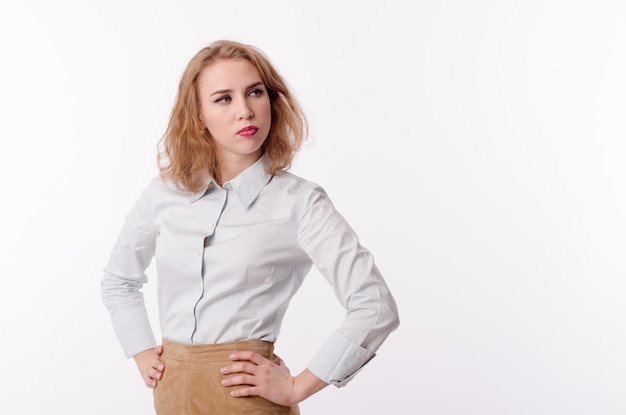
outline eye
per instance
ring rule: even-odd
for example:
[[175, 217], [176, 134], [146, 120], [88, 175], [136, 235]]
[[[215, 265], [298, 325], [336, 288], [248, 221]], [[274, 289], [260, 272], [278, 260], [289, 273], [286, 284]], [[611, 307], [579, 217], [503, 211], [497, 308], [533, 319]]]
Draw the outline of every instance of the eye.
[[217, 103], [228, 103], [233, 99], [229, 96], [228, 95], [220, 97], [218, 99], [213, 102]]
[[264, 92], [262, 89], [257, 88], [252, 90], [249, 93], [250, 96], [262, 96]]

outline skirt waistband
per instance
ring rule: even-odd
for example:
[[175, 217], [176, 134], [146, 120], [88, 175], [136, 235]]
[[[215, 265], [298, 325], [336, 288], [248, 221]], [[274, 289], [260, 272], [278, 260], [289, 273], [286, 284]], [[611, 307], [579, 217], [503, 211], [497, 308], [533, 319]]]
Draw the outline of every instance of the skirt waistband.
[[229, 356], [232, 352], [239, 351], [253, 351], [268, 359], [273, 356], [274, 348], [274, 342], [259, 340], [247, 340], [214, 344], [203, 344], [191, 345], [178, 343], [163, 339], [162, 343], [163, 347], [163, 355], [170, 359], [181, 361], [206, 362], [223, 361], [229, 361]]

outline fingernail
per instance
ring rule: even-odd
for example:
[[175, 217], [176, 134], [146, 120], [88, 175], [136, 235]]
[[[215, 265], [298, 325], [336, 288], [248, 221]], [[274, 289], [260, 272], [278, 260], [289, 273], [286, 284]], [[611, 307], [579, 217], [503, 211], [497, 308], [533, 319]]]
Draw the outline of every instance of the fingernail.
[[225, 379], [221, 381], [222, 385], [227, 385], [227, 383], [228, 383], [226, 379]]
[[226, 373], [227, 370], [226, 367], [224, 367], [220, 369], [221, 374], [222, 373]]
[[235, 354], [234, 353], [229, 356], [230, 359], [234, 359], [235, 358]]

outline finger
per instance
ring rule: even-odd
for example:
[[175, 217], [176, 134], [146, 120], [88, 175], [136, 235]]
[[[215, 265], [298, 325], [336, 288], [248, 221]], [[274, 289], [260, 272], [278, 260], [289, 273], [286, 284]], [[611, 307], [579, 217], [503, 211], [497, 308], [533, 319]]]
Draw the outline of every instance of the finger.
[[158, 357], [160, 357], [163, 352], [163, 346], [161, 345], [157, 345], [159, 346], [156, 346], [155, 350], [157, 354]]
[[251, 363], [245, 362], [239, 362], [221, 368], [220, 371], [222, 374], [237, 373], [241, 373], [241, 372], [250, 374], [255, 375], [258, 371], [258, 366]]
[[259, 393], [258, 388], [254, 387], [244, 387], [246, 388], [237, 389], [230, 392], [230, 395], [234, 397], [256, 396], [259, 396]]
[[142, 374], [142, 376], [144, 380], [145, 385], [150, 388], [155, 388], [157, 384], [157, 381], [151, 378], [148, 373], [148, 370], [145, 370]]
[[239, 375], [224, 379], [221, 382], [223, 386], [249, 385], [256, 385], [256, 377], [252, 375]]
[[155, 388], [157, 386], [157, 382], [153, 380], [145, 380], [144, 378], [144, 381], [145, 385], [149, 388]]
[[149, 379], [156, 380], [161, 380], [162, 376], [163, 376], [162, 372], [152, 367], [150, 367], [146, 369], [145, 373]]
[[150, 388], [155, 388], [157, 385], [157, 381], [150, 379], [144, 379], [145, 385]]
[[150, 361], [149, 365], [145, 368], [142, 374], [149, 379], [156, 380], [161, 380], [162, 378], [165, 367], [162, 361], [156, 358], [155, 358]]
[[258, 365], [268, 361], [267, 359], [255, 352], [249, 351], [238, 351], [233, 353], [229, 357], [229, 359], [234, 360], [246, 360], [254, 363]]
[[161, 380], [163, 375], [162, 371], [160, 371], [156, 369], [151, 369], [151, 376], [152, 378], [157, 380]]
[[154, 359], [152, 359], [150, 363], [150, 367], [155, 369], [159, 371], [159, 372], [163, 372], [165, 367], [163, 363], [160, 359], [156, 358]]

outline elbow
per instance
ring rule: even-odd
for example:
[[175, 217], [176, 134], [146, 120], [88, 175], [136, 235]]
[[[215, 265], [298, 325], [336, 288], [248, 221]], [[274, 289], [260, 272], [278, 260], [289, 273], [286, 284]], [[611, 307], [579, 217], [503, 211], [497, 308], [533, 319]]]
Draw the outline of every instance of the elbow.
[[141, 292], [142, 282], [145, 278], [141, 276], [133, 278], [124, 278], [109, 271], [105, 270], [100, 286], [100, 292], [101, 298], [106, 308], [111, 312], [118, 308], [125, 307], [131, 305], [143, 305], [143, 295]]
[[384, 316], [384, 320], [383, 324], [388, 334], [392, 332], [397, 329], [400, 323], [399, 310], [396, 302], [389, 292], [386, 298], [380, 303], [385, 305], [382, 308], [383, 312], [380, 313], [381, 316]]
[[388, 299], [380, 302], [376, 314], [376, 323], [373, 325], [380, 334], [386, 336], [397, 329], [400, 323], [398, 308], [392, 297]]
[[393, 321], [393, 330], [397, 329], [399, 327], [400, 321], [399, 314], [397, 308], [396, 308]]
[[397, 306], [394, 301], [392, 308], [391, 306], [390, 311], [388, 317], [388, 321], [387, 325], [389, 333], [393, 332], [395, 330], [399, 327], [400, 321], [399, 314]]

